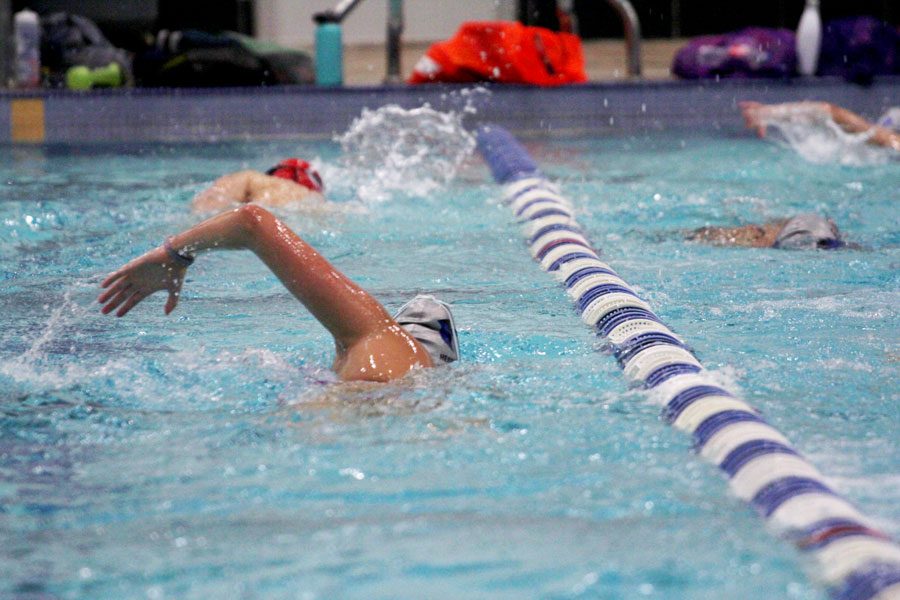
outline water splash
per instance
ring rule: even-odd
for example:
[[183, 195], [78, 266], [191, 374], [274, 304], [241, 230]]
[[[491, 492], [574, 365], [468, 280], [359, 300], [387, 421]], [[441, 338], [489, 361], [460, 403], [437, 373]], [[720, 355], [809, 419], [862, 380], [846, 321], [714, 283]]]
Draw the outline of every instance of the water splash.
[[87, 306], [82, 306], [72, 299], [72, 294], [86, 286], [84, 282], [77, 282], [70, 287], [54, 305], [48, 304], [43, 308], [50, 312], [41, 329], [30, 339], [21, 340], [27, 344], [27, 349], [15, 358], [0, 361], [0, 379], [7, 378], [10, 383], [25, 384], [29, 389], [43, 391], [61, 389], [92, 376], [91, 368], [75, 362], [67, 362], [63, 364], [55, 364], [52, 355], [62, 352], [71, 355], [76, 353], [76, 343], [66, 346], [70, 341], [70, 334], [82, 325], [89, 310]]
[[462, 121], [464, 114], [472, 111], [468, 106], [461, 112], [453, 111], [441, 112], [426, 105], [411, 109], [405, 109], [397, 105], [387, 105], [374, 110], [365, 109], [344, 134], [335, 139], [341, 144], [344, 155], [334, 173], [325, 174], [327, 180], [336, 182], [336, 187], [350, 186], [350, 193], [365, 201], [383, 201], [397, 193], [413, 196], [424, 196], [444, 186], [453, 179], [464, 162], [471, 154], [475, 146], [475, 139], [464, 127]]
[[849, 166], [864, 166], [888, 163], [896, 154], [895, 150], [872, 145], [868, 143], [873, 131], [868, 131], [855, 134], [847, 132], [831, 120], [815, 121], [792, 119], [776, 119], [766, 123], [768, 127], [776, 133], [771, 138], [777, 143], [794, 150], [807, 161], [818, 164], [828, 164], [833, 163]]

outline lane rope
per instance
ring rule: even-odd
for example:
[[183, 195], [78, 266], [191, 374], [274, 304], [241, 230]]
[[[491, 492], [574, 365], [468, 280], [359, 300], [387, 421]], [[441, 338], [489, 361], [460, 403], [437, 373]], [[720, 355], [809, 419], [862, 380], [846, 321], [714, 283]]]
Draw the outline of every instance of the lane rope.
[[682, 338], [665, 325], [644, 299], [599, 256], [575, 218], [573, 208], [559, 188], [542, 175], [535, 162], [512, 134], [497, 125], [483, 125], [477, 133], [478, 146], [496, 181], [504, 185], [503, 200], [521, 225], [532, 256], [544, 269], [562, 282], [585, 323], [608, 341], [621, 368], [631, 382], [652, 390], [663, 406], [662, 419], [691, 436], [697, 454], [719, 467], [728, 476], [730, 489], [739, 498], [751, 505], [774, 531], [811, 559], [816, 576], [835, 600], [900, 600], [900, 547], [871, 520], [834, 490], [812, 464], [753, 407], [724, 388], [706, 371]]

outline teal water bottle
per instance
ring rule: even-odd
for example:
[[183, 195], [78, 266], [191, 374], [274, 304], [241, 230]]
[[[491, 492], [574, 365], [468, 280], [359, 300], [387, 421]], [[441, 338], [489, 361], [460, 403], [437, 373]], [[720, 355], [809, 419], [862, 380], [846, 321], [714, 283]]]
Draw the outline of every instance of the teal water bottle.
[[316, 84], [322, 86], [340, 86], [343, 82], [342, 36], [341, 26], [338, 22], [330, 21], [320, 21], [316, 29], [315, 42], [315, 60]]

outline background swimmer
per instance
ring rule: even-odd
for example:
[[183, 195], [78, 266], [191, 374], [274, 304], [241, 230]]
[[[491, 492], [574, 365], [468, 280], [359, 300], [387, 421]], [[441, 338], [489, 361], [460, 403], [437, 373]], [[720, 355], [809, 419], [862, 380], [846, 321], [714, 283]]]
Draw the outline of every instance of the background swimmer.
[[900, 134], [886, 127], [875, 124], [848, 110], [826, 102], [798, 102], [768, 105], [753, 101], [745, 101], [739, 103], [746, 126], [756, 131], [761, 138], [766, 136], [768, 126], [785, 122], [828, 125], [832, 123], [848, 134], [867, 134], [866, 144], [891, 148], [900, 152]]
[[164, 244], [131, 261], [105, 278], [101, 285], [105, 289], [98, 298], [104, 315], [116, 310], [116, 316], [123, 316], [144, 299], [158, 291], [168, 291], [164, 312], [169, 315], [177, 305], [186, 270], [193, 263], [195, 254], [206, 251], [247, 249], [252, 251], [263, 261], [288, 289], [334, 337], [336, 355], [333, 368], [341, 380], [388, 381], [401, 377], [411, 370], [454, 361], [458, 358], [457, 336], [449, 306], [428, 296], [417, 296], [392, 317], [377, 300], [335, 268], [313, 248], [267, 210], [251, 203], [214, 217], [167, 239]]
[[321, 176], [308, 162], [295, 158], [289, 158], [282, 161], [264, 173], [256, 170], [243, 170], [225, 175], [216, 180], [209, 188], [197, 194], [193, 200], [193, 211], [198, 212], [209, 212], [223, 210], [242, 203], [252, 203], [270, 207], [275, 207], [298, 202], [308, 203], [312, 206], [322, 206], [325, 202], [323, 195], [324, 185]]
[[808, 213], [791, 218], [773, 221], [760, 225], [748, 225], [733, 227], [705, 227], [697, 229], [687, 234], [686, 239], [723, 246], [762, 247], [801, 249], [834, 249], [845, 245], [838, 229], [833, 221], [816, 214]]

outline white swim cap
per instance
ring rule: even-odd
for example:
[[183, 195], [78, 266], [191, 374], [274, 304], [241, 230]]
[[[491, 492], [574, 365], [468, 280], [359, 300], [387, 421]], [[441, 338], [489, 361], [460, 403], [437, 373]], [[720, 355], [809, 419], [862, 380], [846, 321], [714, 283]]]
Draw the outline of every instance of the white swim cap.
[[458, 336], [449, 305], [428, 295], [418, 295], [402, 306], [394, 317], [397, 323], [421, 343], [430, 354], [435, 365], [442, 363], [449, 363], [459, 359]]

